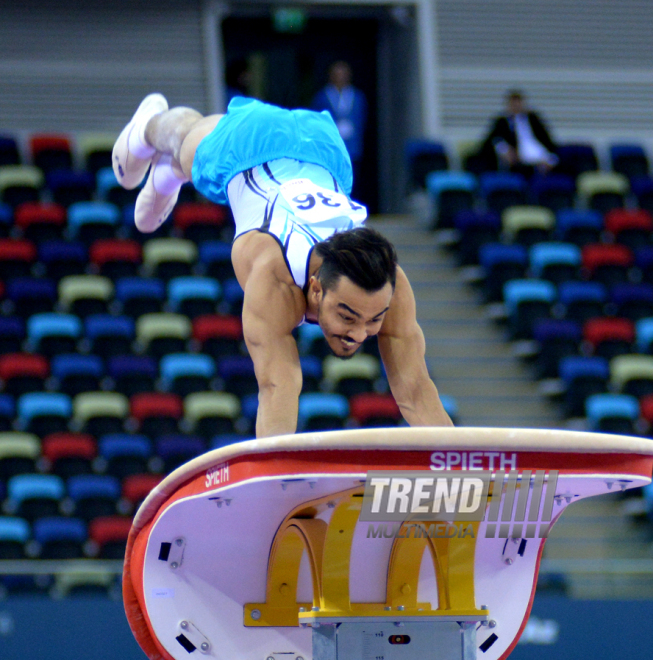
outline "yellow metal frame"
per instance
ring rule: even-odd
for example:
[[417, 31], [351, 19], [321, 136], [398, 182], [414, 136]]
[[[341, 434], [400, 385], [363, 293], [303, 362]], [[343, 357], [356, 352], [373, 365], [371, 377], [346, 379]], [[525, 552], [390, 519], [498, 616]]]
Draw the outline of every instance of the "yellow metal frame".
[[[269, 555], [265, 603], [249, 603], [244, 606], [244, 625], [249, 627], [298, 626], [301, 620], [338, 617], [387, 616], [395, 619], [399, 616], [447, 616], [482, 617], [489, 613], [475, 606], [474, 560], [479, 522], [465, 523], [472, 526], [473, 533], [449, 538], [411, 537], [405, 522], [393, 543], [388, 564], [386, 600], [380, 603], [351, 603], [349, 585], [351, 547], [363, 500], [363, 486], [304, 503], [288, 514], [277, 531]], [[434, 609], [431, 604], [417, 602], [419, 575], [424, 553], [428, 549], [433, 563], [438, 591], [438, 606]], [[313, 602], [299, 604], [296, 599], [300, 562], [305, 551], [307, 553], [313, 588]], [[328, 523], [317, 517], [328, 508], [334, 509]]]

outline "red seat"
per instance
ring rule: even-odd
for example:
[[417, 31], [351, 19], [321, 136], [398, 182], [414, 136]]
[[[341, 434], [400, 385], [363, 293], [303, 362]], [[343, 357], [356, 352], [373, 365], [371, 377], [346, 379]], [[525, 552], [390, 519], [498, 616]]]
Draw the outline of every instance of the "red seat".
[[42, 379], [48, 378], [49, 372], [49, 365], [47, 359], [40, 355], [25, 353], [12, 353], [0, 356], [0, 379], [6, 382], [16, 377], [25, 376], [30, 376]]
[[397, 404], [394, 398], [391, 394], [367, 393], [361, 393], [350, 398], [350, 415], [356, 422], [362, 426], [386, 426], [390, 424], [396, 425], [401, 418], [401, 413]]
[[15, 211], [15, 224], [24, 231], [33, 225], [55, 225], [62, 228], [66, 222], [66, 208], [60, 205], [52, 203], [30, 202], [25, 202], [17, 207]]
[[107, 264], [116, 264], [118, 263], [139, 265], [142, 261], [142, 248], [140, 244], [134, 240], [108, 239], [102, 239], [94, 242], [91, 247], [89, 253], [89, 260], [98, 266], [101, 273]]
[[644, 420], [649, 423], [649, 425], [653, 426], [653, 394], [649, 394], [644, 396], [640, 400], [640, 405], [641, 415]]
[[241, 340], [243, 337], [242, 321], [240, 317], [232, 315], [204, 315], [194, 319], [192, 332], [193, 338], [203, 343], [209, 339], [218, 338], [237, 340]]
[[89, 538], [97, 544], [100, 558], [118, 558], [124, 555], [124, 550], [131, 526], [132, 522], [130, 518], [114, 515], [116, 516], [102, 516], [94, 519], [90, 522], [88, 530]]
[[153, 488], [155, 488], [163, 479], [163, 475], [145, 474], [137, 474], [126, 477], [122, 484], [122, 496], [133, 505], [136, 505], [143, 501]]
[[92, 472], [92, 461], [97, 457], [97, 447], [94, 438], [89, 434], [65, 432], [59, 432], [48, 435], [43, 439], [42, 448], [42, 454], [47, 463], [48, 470], [65, 478], [79, 474], [88, 474]]
[[38, 134], [32, 136], [30, 140], [30, 148], [33, 156], [44, 150], [72, 151], [69, 139], [66, 137], [61, 135], [47, 134]]
[[131, 415], [137, 421], [140, 432], [153, 437], [177, 432], [177, 424], [183, 414], [183, 401], [180, 396], [172, 393], [140, 393], [131, 397], [130, 404]]
[[37, 251], [35, 246], [31, 241], [14, 239], [0, 239], [0, 280], [9, 279], [13, 277], [19, 277], [28, 276], [30, 271], [31, 266], [37, 258]]
[[192, 225], [211, 225], [221, 227], [226, 222], [228, 215], [225, 207], [213, 204], [199, 203], [188, 202], [178, 205], [174, 212], [173, 221], [176, 228], [184, 232]]
[[624, 318], [612, 318], [596, 317], [588, 320], [583, 327], [583, 339], [590, 344], [595, 354], [610, 359], [615, 356], [629, 352], [635, 338], [635, 326], [632, 320]]
[[592, 274], [601, 266], [612, 265], [626, 267], [630, 267], [634, 261], [634, 257], [632, 251], [623, 245], [615, 244], [610, 245], [606, 244], [591, 244], [585, 246], [582, 250], [582, 265]]
[[647, 231], [653, 231], [653, 217], [649, 211], [640, 209], [613, 209], [606, 214], [605, 221], [605, 226], [608, 231], [616, 236], [622, 231], [628, 229], [639, 229]]

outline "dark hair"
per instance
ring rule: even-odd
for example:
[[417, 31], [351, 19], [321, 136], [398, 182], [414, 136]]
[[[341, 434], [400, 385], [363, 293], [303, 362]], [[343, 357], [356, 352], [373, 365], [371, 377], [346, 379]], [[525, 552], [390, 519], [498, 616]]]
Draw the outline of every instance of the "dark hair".
[[319, 269], [318, 278], [324, 290], [332, 289], [337, 283], [341, 276], [346, 276], [356, 285], [368, 292], [379, 291], [389, 281], [394, 289], [396, 278], [397, 255], [394, 246], [376, 230], [366, 227], [360, 227], [355, 229], [334, 234], [326, 240], [317, 244], [315, 248], [317, 255], [323, 258], [323, 262]]
[[518, 89], [510, 89], [506, 94], [506, 99], [511, 100], [522, 100], [524, 99], [524, 95], [522, 91]]

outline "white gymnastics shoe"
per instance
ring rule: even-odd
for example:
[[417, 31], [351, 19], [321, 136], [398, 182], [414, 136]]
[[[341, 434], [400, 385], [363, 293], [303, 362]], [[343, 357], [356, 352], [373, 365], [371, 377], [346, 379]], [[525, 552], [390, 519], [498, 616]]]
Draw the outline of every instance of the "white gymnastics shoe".
[[148, 121], [155, 115], [168, 110], [168, 103], [164, 96], [158, 93], [147, 95], [139, 106], [131, 120], [121, 132], [114, 146], [112, 154], [112, 164], [115, 175], [122, 188], [132, 189], [139, 185], [143, 179], [151, 162], [156, 150], [145, 142], [144, 132]]

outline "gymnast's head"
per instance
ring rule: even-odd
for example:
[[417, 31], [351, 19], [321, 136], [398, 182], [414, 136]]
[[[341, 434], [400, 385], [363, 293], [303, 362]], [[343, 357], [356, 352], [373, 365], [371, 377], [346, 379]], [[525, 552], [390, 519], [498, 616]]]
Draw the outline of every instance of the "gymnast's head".
[[310, 279], [308, 295], [313, 296], [317, 304], [317, 314], [318, 322], [333, 353], [342, 358], [352, 357], [367, 337], [376, 335], [380, 330], [394, 292], [396, 278], [397, 256], [394, 246], [377, 231], [365, 226], [351, 230], [336, 233], [324, 242], [318, 243], [315, 247], [316, 254], [323, 260], [316, 274]]

